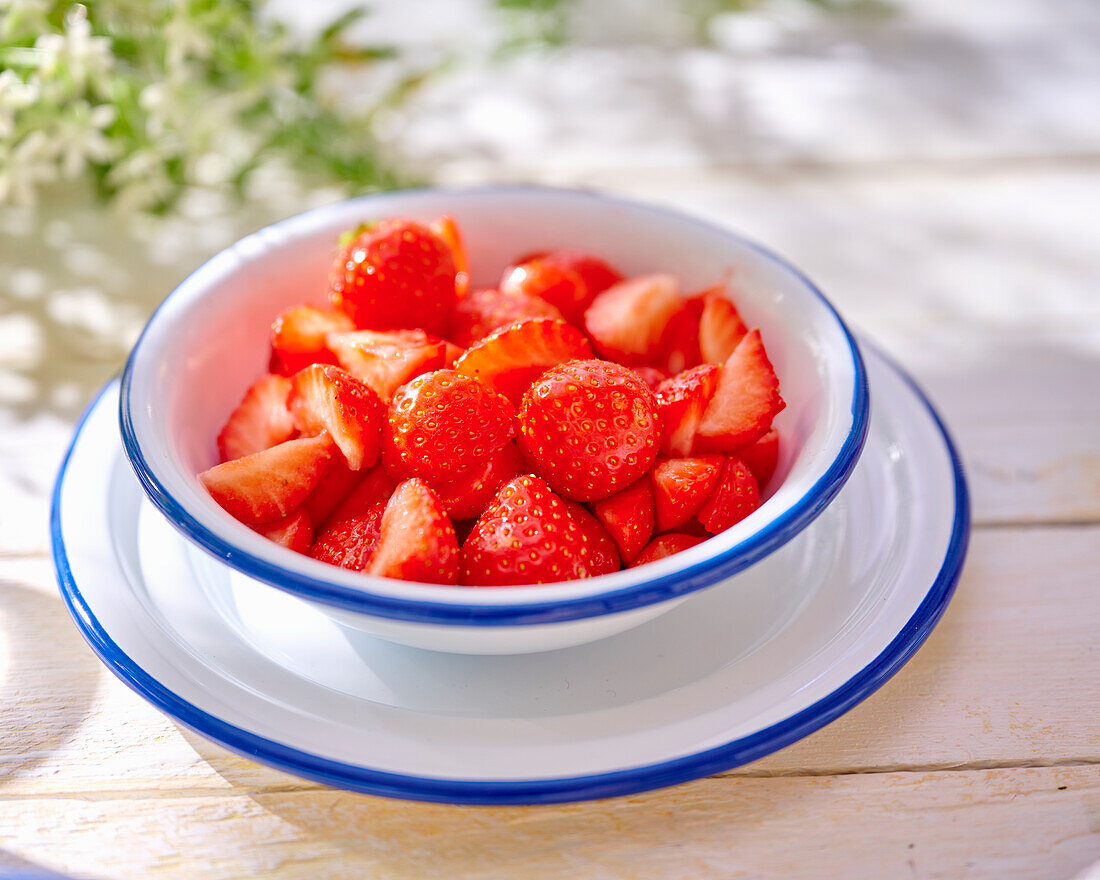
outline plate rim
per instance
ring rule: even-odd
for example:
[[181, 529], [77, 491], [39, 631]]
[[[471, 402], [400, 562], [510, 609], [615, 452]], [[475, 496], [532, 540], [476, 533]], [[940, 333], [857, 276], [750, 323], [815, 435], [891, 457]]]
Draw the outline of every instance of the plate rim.
[[828, 724], [874, 693], [910, 659], [940, 620], [954, 592], [965, 560], [970, 534], [970, 498], [961, 461], [948, 430], [926, 394], [898, 364], [873, 346], [876, 355], [905, 382], [930, 415], [948, 454], [955, 485], [955, 512], [945, 556], [937, 575], [912, 616], [878, 655], [834, 690], [804, 709], [756, 732], [692, 754], [646, 765], [584, 776], [513, 780], [450, 779], [395, 773], [329, 759], [272, 740], [217, 718], [165, 687], [120, 648], [101, 625], [81, 593], [70, 568], [61, 528], [61, 490], [74, 450], [87, 421], [105, 394], [119, 382], [116, 378], [104, 386], [82, 414], [59, 469], [52, 494], [50, 518], [52, 557], [62, 597], [84, 639], [105, 665], [127, 686], [183, 726], [231, 751], [280, 770], [330, 786], [374, 795], [432, 802], [475, 805], [508, 805], [570, 802], [626, 795], [674, 785], [742, 765], [785, 747]]

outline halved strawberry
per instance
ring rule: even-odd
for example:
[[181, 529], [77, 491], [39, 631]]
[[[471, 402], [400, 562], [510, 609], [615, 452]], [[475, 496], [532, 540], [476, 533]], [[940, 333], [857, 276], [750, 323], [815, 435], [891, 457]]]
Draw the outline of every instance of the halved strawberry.
[[596, 576], [620, 571], [621, 561], [617, 545], [602, 523], [586, 508], [582, 504], [561, 498], [563, 504], [580, 529], [587, 554], [584, 558], [591, 575]]
[[425, 483], [417, 479], [411, 479], [400, 484], [387, 503], [382, 517], [378, 544], [367, 569], [371, 575], [428, 583], [452, 585], [458, 581], [459, 549], [453, 526], [443, 511], [438, 499]]
[[313, 539], [313, 527], [307, 511], [302, 507], [282, 521], [263, 526], [257, 526], [256, 531], [273, 542], [299, 553], [308, 553]]
[[340, 522], [363, 517], [375, 504], [387, 502], [398, 483], [380, 463], [367, 472], [358, 483], [327, 519], [325, 524], [328, 528]]
[[447, 346], [444, 341], [418, 330], [401, 330], [392, 332], [366, 331], [331, 334], [326, 341], [338, 358], [340, 365], [352, 375], [372, 388], [382, 401], [388, 401], [397, 388], [419, 375], [443, 367], [446, 358]]
[[702, 506], [716, 484], [723, 465], [723, 455], [706, 455], [693, 458], [658, 459], [650, 474], [653, 486], [657, 532], [663, 532], [680, 526], [689, 520]]
[[465, 520], [479, 516], [503, 484], [525, 472], [525, 463], [515, 442], [510, 442], [491, 455], [483, 464], [470, 469], [454, 480], [444, 483], [431, 484], [445, 511], [453, 520]]
[[654, 513], [654, 495], [649, 481], [643, 478], [624, 490], [608, 498], [593, 502], [591, 508], [616, 543], [623, 561], [629, 564], [645, 546], [653, 534], [655, 522]]
[[649, 275], [625, 280], [609, 288], [596, 297], [584, 314], [585, 328], [601, 357], [628, 365], [657, 364], [661, 358], [661, 343], [670, 319], [680, 311], [684, 301], [680, 294], [676, 279], [670, 275]]
[[721, 532], [739, 522], [759, 507], [760, 503], [759, 491], [756, 481], [748, 467], [737, 457], [732, 455], [727, 457], [717, 484], [699, 511], [699, 520], [708, 531], [715, 534]]
[[335, 444], [327, 433], [314, 437], [294, 439], [257, 453], [220, 464], [200, 474], [199, 478], [216, 502], [241, 522], [252, 525], [275, 522], [300, 506], [319, 480], [333, 455], [338, 454]]
[[515, 478], [504, 485], [487, 507], [463, 545], [460, 582], [465, 585], [491, 587], [564, 581], [593, 575], [584, 533], [559, 498], [542, 479], [529, 474]]
[[524, 319], [541, 317], [563, 319], [562, 313], [553, 305], [540, 298], [512, 290], [483, 289], [471, 292], [457, 304], [453, 326], [453, 337], [460, 345], [469, 346], [500, 328]]
[[217, 443], [221, 461], [225, 462], [268, 449], [293, 437], [296, 429], [287, 401], [291, 386], [285, 377], [273, 375], [265, 375], [250, 387], [219, 433]]
[[695, 447], [698, 451], [735, 451], [759, 439], [770, 428], [773, 418], [786, 406], [778, 391], [779, 382], [767, 356], [758, 330], [754, 330], [743, 338], [722, 368], [717, 388], [699, 423]]
[[272, 369], [287, 377], [314, 363], [336, 363], [336, 358], [326, 345], [327, 333], [350, 331], [355, 327], [350, 318], [343, 312], [306, 305], [299, 305], [286, 310], [277, 317], [271, 327]]
[[491, 391], [475, 379], [453, 370], [439, 370], [416, 378], [397, 390], [389, 407], [383, 441], [386, 466], [401, 478], [418, 477], [434, 484], [442, 484], [457, 479], [466, 472], [481, 465], [516, 435], [516, 412], [507, 399]]
[[352, 470], [373, 466], [379, 455], [379, 444], [384, 408], [378, 397], [371, 388], [339, 367], [314, 364], [293, 376], [289, 405], [299, 430], [307, 436], [327, 431], [335, 442]]
[[308, 551], [310, 556], [320, 561], [355, 571], [362, 571], [370, 562], [378, 545], [385, 504], [381, 502], [375, 504], [360, 515], [342, 520], [329, 526], [316, 540]]
[[462, 236], [457, 223], [453, 218], [447, 215], [443, 215], [430, 224], [430, 228], [450, 249], [453, 257], [456, 270], [455, 285], [456, 294], [460, 299], [467, 294], [470, 280], [469, 265], [468, 259]]
[[456, 264], [451, 248], [436, 233], [410, 220], [393, 219], [381, 221], [366, 228], [341, 250], [333, 268], [330, 285], [330, 296], [333, 306], [345, 312], [359, 328], [380, 330], [414, 328], [443, 336], [448, 334], [456, 300]]
[[779, 448], [779, 436], [776, 430], [772, 428], [754, 443], [740, 450], [737, 454], [742, 459], [752, 472], [762, 491], [774, 473], [777, 464]]
[[680, 532], [673, 532], [661, 535], [654, 539], [643, 549], [629, 566], [632, 568], [658, 561], [658, 560], [675, 554], [701, 543], [705, 538]]
[[670, 317], [660, 343], [660, 356], [661, 366], [670, 374], [674, 375], [699, 364], [701, 359], [699, 329], [704, 303], [701, 298], [693, 297], [683, 300], [680, 309]]
[[455, 366], [456, 370], [478, 380], [492, 390], [507, 397], [515, 406], [519, 406], [526, 391], [535, 380], [549, 368], [568, 361], [593, 357], [591, 346], [581, 332], [564, 321], [547, 318], [532, 318], [498, 329], [468, 349]]
[[664, 381], [670, 377], [664, 370], [659, 368], [650, 366], [638, 366], [633, 368], [634, 370], [653, 391]]
[[320, 479], [303, 504], [303, 509], [307, 511], [314, 528], [319, 531], [336, 510], [359, 484], [364, 476], [364, 471], [352, 471], [341, 454], [332, 458]]
[[679, 374], [661, 383], [655, 390], [661, 426], [661, 450], [664, 454], [679, 457], [685, 457], [691, 454], [700, 422], [718, 386], [721, 367], [710, 364], [704, 364]]
[[700, 354], [703, 361], [716, 364], [724, 364], [748, 331], [735, 306], [726, 296], [724, 287], [716, 287], [704, 292], [701, 296], [703, 303], [698, 332]]

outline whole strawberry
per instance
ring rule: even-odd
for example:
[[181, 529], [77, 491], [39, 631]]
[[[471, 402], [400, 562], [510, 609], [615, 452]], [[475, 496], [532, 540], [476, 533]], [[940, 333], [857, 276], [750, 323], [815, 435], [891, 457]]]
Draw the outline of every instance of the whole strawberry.
[[520, 443], [522, 451], [537, 473], [557, 492], [573, 501], [593, 501], [606, 498], [638, 480], [653, 465], [661, 437], [656, 398], [643, 379], [631, 369], [601, 360], [577, 360], [549, 369], [527, 391], [520, 410]]
[[440, 237], [426, 227], [409, 220], [384, 220], [363, 231], [341, 250], [333, 269], [330, 285], [330, 298], [333, 305], [347, 314], [358, 327], [364, 329], [421, 329], [444, 337], [449, 332], [456, 301], [456, 266], [452, 250]]

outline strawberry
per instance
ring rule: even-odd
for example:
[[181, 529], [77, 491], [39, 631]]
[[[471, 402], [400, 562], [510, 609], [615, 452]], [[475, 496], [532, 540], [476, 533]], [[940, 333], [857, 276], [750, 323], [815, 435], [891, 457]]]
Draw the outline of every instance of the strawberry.
[[250, 387], [219, 433], [217, 443], [221, 461], [225, 462], [268, 449], [293, 437], [295, 433], [295, 423], [287, 405], [290, 382], [282, 376], [265, 375]]
[[710, 364], [704, 364], [681, 373], [661, 383], [655, 390], [659, 410], [661, 429], [661, 452], [668, 455], [682, 457], [690, 455], [694, 446], [699, 425], [719, 383], [720, 367]]
[[754, 330], [743, 338], [722, 368], [717, 387], [699, 423], [695, 449], [702, 451], [735, 451], [754, 442], [767, 432], [775, 415], [786, 406], [779, 393], [777, 377], [766, 353], [758, 330]]
[[430, 224], [430, 228], [447, 246], [451, 251], [456, 269], [455, 284], [456, 295], [460, 299], [467, 294], [470, 280], [469, 263], [462, 236], [456, 221], [448, 215], [443, 215]]
[[741, 459], [732, 455], [727, 458], [716, 486], [699, 511], [699, 519], [707, 531], [715, 534], [729, 528], [743, 519], [759, 507], [760, 503], [759, 491], [756, 481], [751, 472]]
[[580, 251], [560, 250], [531, 254], [523, 258], [505, 272], [502, 286], [539, 297], [555, 305], [569, 322], [579, 326], [583, 321], [583, 313], [597, 295], [623, 279], [622, 274], [601, 259]]
[[660, 364], [662, 344], [668, 323], [684, 307], [676, 279], [669, 275], [648, 275], [623, 281], [609, 288], [595, 298], [584, 314], [584, 326], [601, 357], [628, 365], [649, 364]]
[[367, 472], [355, 487], [331, 514], [325, 524], [328, 528], [340, 522], [363, 517], [375, 504], [387, 502], [398, 484], [380, 463]]
[[699, 334], [700, 318], [704, 305], [702, 298], [694, 297], [682, 301], [680, 309], [670, 317], [660, 343], [660, 361], [667, 373], [674, 375], [699, 364], [701, 359]]
[[777, 465], [779, 448], [779, 435], [773, 427], [754, 443], [738, 451], [738, 455], [745, 463], [753, 474], [759, 487], [763, 489], [771, 478]]
[[471, 293], [458, 303], [455, 314], [453, 336], [458, 343], [468, 347], [498, 329], [527, 318], [542, 318], [563, 319], [562, 313], [554, 306], [540, 298], [515, 291], [488, 289], [482, 289]]
[[364, 471], [352, 471], [341, 454], [331, 459], [325, 471], [303, 505], [314, 527], [319, 530], [364, 478]]
[[445, 341], [445, 354], [443, 367], [447, 369], [454, 369], [455, 365], [460, 358], [465, 353], [465, 349], [461, 346], [449, 341]]
[[278, 544], [299, 553], [308, 553], [313, 539], [313, 529], [309, 515], [304, 508], [300, 508], [283, 520], [269, 525], [256, 527], [257, 532]]
[[653, 540], [643, 549], [629, 566], [632, 568], [658, 561], [658, 560], [690, 548], [702, 542], [705, 538], [684, 533], [671, 532], [659, 536]]
[[445, 366], [447, 343], [419, 330], [387, 332], [367, 331], [332, 334], [327, 339], [327, 343], [336, 355], [341, 366], [353, 376], [371, 387], [382, 401], [388, 401], [399, 386], [422, 374]]
[[345, 312], [359, 328], [377, 330], [415, 328], [442, 336], [448, 333], [456, 301], [456, 264], [451, 248], [436, 233], [413, 221], [396, 219], [382, 221], [362, 231], [340, 252], [333, 269], [330, 285], [330, 298], [333, 306]]
[[664, 381], [670, 377], [664, 370], [659, 368], [650, 366], [638, 366], [633, 368], [634, 370], [653, 391]]
[[584, 534], [559, 498], [541, 478], [528, 474], [513, 479], [502, 487], [481, 516], [462, 547], [460, 582], [465, 585], [490, 587], [563, 581], [590, 576], [594, 572], [589, 566]]
[[220, 464], [200, 474], [199, 478], [215, 501], [239, 521], [250, 525], [270, 523], [286, 516], [303, 502], [323, 474], [331, 458], [338, 453], [330, 435], [322, 434], [318, 436], [291, 440], [260, 452]]
[[563, 321], [546, 318], [532, 318], [500, 328], [472, 346], [459, 360], [454, 369], [478, 380], [494, 391], [505, 396], [516, 406], [520, 406], [524, 394], [531, 384], [550, 367], [572, 360], [593, 358], [593, 352], [587, 340], [579, 330]]
[[362, 571], [370, 562], [379, 543], [381, 524], [386, 504], [381, 502], [373, 505], [360, 515], [346, 519], [329, 526], [316, 540], [308, 552], [314, 559], [355, 571]]
[[509, 442], [492, 454], [483, 464], [467, 470], [454, 480], [432, 486], [448, 516], [455, 520], [464, 520], [478, 517], [503, 484], [525, 472], [525, 464], [515, 442]]
[[458, 479], [463, 473], [479, 466], [514, 437], [516, 429], [516, 412], [507, 399], [491, 391], [476, 380], [454, 370], [439, 370], [419, 377], [398, 389], [389, 407], [383, 442], [386, 466], [402, 478], [419, 477], [431, 483], [442, 484]]
[[699, 348], [702, 360], [709, 363], [724, 364], [748, 330], [734, 305], [724, 294], [724, 288], [718, 287], [704, 292], [701, 296], [703, 304], [698, 327]]
[[557, 492], [573, 501], [592, 501], [606, 498], [636, 481], [647, 471], [655, 459], [660, 435], [656, 400], [646, 384], [631, 370], [618, 364], [597, 360], [575, 361], [551, 368], [534, 383], [524, 397], [520, 414], [520, 446], [528, 462]]
[[449, 585], [457, 584], [459, 567], [459, 548], [453, 526], [443, 511], [438, 499], [425, 483], [417, 479], [410, 479], [400, 484], [387, 502], [381, 521], [378, 543], [367, 569], [371, 575], [421, 582]]
[[684, 524], [700, 509], [717, 483], [723, 464], [723, 455], [707, 455], [694, 458], [658, 459], [650, 474], [656, 510], [656, 527], [658, 532], [664, 532]]
[[647, 544], [654, 531], [654, 496], [649, 481], [643, 478], [628, 488], [608, 498], [597, 501], [591, 505], [594, 513], [614, 540], [624, 563], [629, 564]]
[[326, 431], [331, 435], [352, 470], [373, 466], [379, 455], [379, 440], [384, 408], [374, 391], [339, 367], [315, 364], [294, 375], [288, 403], [296, 423], [303, 435], [313, 435]]
[[618, 549], [614, 540], [600, 521], [580, 503], [561, 498], [563, 504], [580, 529], [587, 554], [586, 565], [592, 576], [612, 573], [620, 570], [621, 562]]
[[282, 312], [271, 325], [272, 370], [288, 377], [314, 363], [336, 363], [336, 358], [326, 345], [326, 337], [328, 333], [354, 330], [354, 323], [343, 312], [306, 305], [299, 305]]

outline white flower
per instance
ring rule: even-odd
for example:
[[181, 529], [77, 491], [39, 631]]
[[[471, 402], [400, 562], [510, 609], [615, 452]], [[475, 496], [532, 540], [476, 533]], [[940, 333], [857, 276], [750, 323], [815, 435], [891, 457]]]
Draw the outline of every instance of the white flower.
[[104, 163], [114, 155], [114, 146], [102, 131], [114, 121], [117, 114], [116, 107], [104, 104], [93, 107], [85, 101], [76, 101], [69, 106], [51, 130], [55, 149], [60, 159], [62, 173], [69, 178], [74, 178], [83, 172], [88, 161]]
[[37, 185], [55, 180], [57, 175], [53, 149], [46, 134], [39, 129], [29, 133], [11, 148], [0, 147], [0, 203], [8, 202], [18, 205], [34, 205]]
[[174, 187], [165, 170], [165, 164], [169, 156], [155, 145], [133, 152], [115, 164], [107, 176], [107, 183], [116, 188], [115, 207], [122, 214], [149, 209], [160, 202], [173, 192]]
[[50, 0], [0, 0], [0, 38], [7, 39], [22, 35], [40, 32], [49, 27], [47, 15], [52, 5]]
[[0, 71], [0, 139], [10, 136], [13, 132], [16, 111], [31, 105], [37, 99], [39, 91], [35, 84], [23, 82], [12, 69]]
[[63, 34], [41, 34], [34, 44], [39, 56], [39, 73], [46, 78], [65, 71], [76, 89], [82, 92], [89, 82], [96, 86], [111, 69], [113, 58], [108, 37], [91, 36], [91, 27], [85, 15], [67, 15]]
[[184, 67], [189, 58], [201, 60], [209, 57], [213, 47], [213, 43], [208, 32], [195, 24], [187, 14], [178, 11], [164, 27], [164, 35], [166, 43], [166, 65], [170, 74], [177, 72]]

